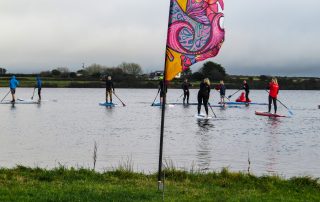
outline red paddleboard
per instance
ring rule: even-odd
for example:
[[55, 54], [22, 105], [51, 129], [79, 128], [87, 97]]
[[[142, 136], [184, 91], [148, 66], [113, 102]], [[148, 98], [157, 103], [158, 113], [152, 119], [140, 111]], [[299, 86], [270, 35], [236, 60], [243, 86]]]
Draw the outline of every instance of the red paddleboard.
[[277, 114], [273, 114], [268, 112], [261, 112], [255, 111], [255, 114], [261, 116], [276, 117], [285, 117], [287, 116]]

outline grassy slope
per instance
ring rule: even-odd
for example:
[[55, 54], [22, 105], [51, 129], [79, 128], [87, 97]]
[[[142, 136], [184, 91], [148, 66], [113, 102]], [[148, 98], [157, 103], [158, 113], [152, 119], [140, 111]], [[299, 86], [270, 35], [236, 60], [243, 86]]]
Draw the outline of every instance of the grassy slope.
[[[162, 195], [156, 188], [156, 175], [146, 175], [128, 172], [123, 170], [103, 173], [98, 173], [91, 171], [82, 169], [78, 170], [61, 168], [52, 170], [34, 169], [26, 168], [21, 166], [14, 169], [0, 169], [0, 201], [162, 201]], [[185, 172], [177, 171], [167, 171], [166, 176], [165, 201], [320, 201], [320, 186], [317, 181], [307, 178], [296, 178], [288, 180], [284, 180], [277, 177], [256, 177], [249, 175], [237, 173], [230, 173], [225, 170], [220, 173], [200, 174], [189, 174]]]

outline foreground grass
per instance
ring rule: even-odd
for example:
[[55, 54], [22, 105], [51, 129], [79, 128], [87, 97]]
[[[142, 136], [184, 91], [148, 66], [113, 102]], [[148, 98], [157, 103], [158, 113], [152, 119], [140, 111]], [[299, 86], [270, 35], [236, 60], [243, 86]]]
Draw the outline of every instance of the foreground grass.
[[[147, 175], [120, 170], [110, 172], [100, 173], [84, 169], [71, 169], [59, 168], [52, 170], [46, 170], [38, 168], [34, 169], [18, 166], [17, 168], [11, 169], [0, 169], [0, 201], [162, 201], [162, 193], [157, 191], [156, 175]], [[166, 172], [165, 201], [320, 201], [320, 184], [315, 180], [307, 177], [285, 180], [278, 177], [257, 177], [250, 175], [239, 173], [231, 173], [226, 170], [221, 171], [221, 173], [189, 173], [182, 171], [170, 170]]]

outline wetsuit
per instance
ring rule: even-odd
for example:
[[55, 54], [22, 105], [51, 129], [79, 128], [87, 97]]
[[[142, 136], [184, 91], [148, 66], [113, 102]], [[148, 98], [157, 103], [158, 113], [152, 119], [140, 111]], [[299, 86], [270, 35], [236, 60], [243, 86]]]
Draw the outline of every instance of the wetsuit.
[[159, 85], [158, 89], [160, 92], [160, 99], [164, 97], [164, 93], [167, 92], [167, 88], [165, 84], [165, 87], [163, 84], [164, 80], [160, 80], [158, 85]]
[[114, 92], [114, 85], [112, 80], [106, 80], [106, 102], [108, 102], [108, 96], [110, 97], [110, 101], [112, 104], [112, 89]]
[[182, 85], [183, 93], [184, 91], [183, 103], [185, 103], [186, 98], [187, 100], [187, 104], [189, 104], [189, 96], [190, 94], [189, 89], [191, 85], [189, 82], [184, 82]]
[[41, 100], [41, 96], [42, 82], [40, 78], [37, 78], [37, 84], [38, 92], [39, 100]]
[[243, 86], [244, 91], [245, 89], [246, 102], [250, 102], [249, 96], [250, 90], [249, 86], [246, 82]]
[[271, 111], [271, 107], [273, 101], [274, 107], [274, 111], [276, 115], [277, 109], [277, 96], [279, 92], [279, 88], [278, 84], [277, 84], [273, 82], [271, 82], [268, 87], [267, 89], [271, 90], [269, 92], [269, 101], [268, 110], [269, 114]]
[[198, 93], [198, 114], [200, 114], [201, 107], [202, 103], [203, 103], [207, 116], [208, 114], [208, 102], [210, 93], [210, 89], [211, 89], [209, 85], [203, 82], [200, 85], [200, 89]]

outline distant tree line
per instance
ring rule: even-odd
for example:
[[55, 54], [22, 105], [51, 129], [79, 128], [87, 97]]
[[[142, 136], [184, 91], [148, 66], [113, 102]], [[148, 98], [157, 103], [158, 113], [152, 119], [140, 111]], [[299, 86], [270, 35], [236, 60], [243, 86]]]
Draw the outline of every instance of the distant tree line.
[[[70, 83], [65, 87], [104, 87], [104, 81], [107, 76], [111, 76], [116, 84], [117, 87], [128, 88], [158, 88], [158, 81], [153, 79], [150, 75], [143, 74], [140, 64], [123, 62], [123, 63], [117, 66], [113, 67], [97, 64], [92, 64], [86, 67], [84, 66], [77, 71], [72, 72], [66, 67], [59, 67], [49, 71], [44, 71], [40, 73], [41, 77], [50, 82], [45, 82], [45, 86], [52, 87], [56, 87], [60, 85], [54, 81], [62, 80]], [[205, 78], [209, 78], [213, 85], [217, 85], [220, 80], [224, 80], [227, 88], [232, 89], [238, 89], [242, 86], [243, 80], [246, 80], [252, 89], [265, 89], [270, 81], [272, 77], [267, 75], [253, 76], [231, 75], [227, 74], [226, 69], [220, 64], [209, 61], [203, 64], [203, 65], [198, 71], [194, 72], [190, 69], [182, 72], [181, 77], [173, 80], [169, 85], [170, 88], [180, 88], [184, 78], [188, 78], [193, 84], [193, 88], [198, 88], [199, 83]], [[320, 78], [300, 77], [277, 77], [280, 86], [282, 90], [286, 89], [291, 90], [297, 89], [304, 90], [320, 90]], [[0, 68], [0, 73], [4, 80], [8, 80], [11, 74], [6, 74], [7, 70], [3, 68]], [[39, 74], [16, 74], [22, 81], [24, 77], [34, 77]]]

